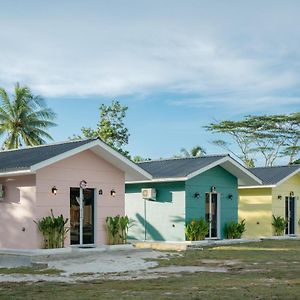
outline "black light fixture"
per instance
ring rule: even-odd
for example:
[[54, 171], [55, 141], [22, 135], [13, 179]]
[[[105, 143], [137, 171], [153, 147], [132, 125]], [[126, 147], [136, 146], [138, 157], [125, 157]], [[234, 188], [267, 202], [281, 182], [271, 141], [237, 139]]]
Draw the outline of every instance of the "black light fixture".
[[52, 189], [52, 194], [55, 195], [57, 194], [58, 188], [57, 190], [56, 186], [53, 186]]
[[200, 198], [200, 194], [201, 193], [197, 192], [194, 194], [194, 198]]
[[290, 193], [290, 197], [294, 197], [294, 192], [292, 190]]
[[278, 200], [281, 200], [282, 199], [282, 195], [278, 195]]
[[215, 186], [211, 186], [211, 193], [216, 193], [216, 187]]
[[115, 197], [116, 193], [116, 192], [113, 188], [110, 193], [112, 197]]
[[99, 195], [103, 195], [103, 190], [101, 189], [99, 189], [98, 193]]
[[228, 197], [229, 200], [232, 200], [233, 199], [233, 195], [231, 194], [229, 194]]

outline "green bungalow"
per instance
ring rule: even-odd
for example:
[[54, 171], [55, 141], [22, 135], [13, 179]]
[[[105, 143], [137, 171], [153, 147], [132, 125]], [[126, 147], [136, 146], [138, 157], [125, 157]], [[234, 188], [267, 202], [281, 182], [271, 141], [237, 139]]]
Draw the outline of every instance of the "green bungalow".
[[142, 162], [137, 165], [152, 175], [152, 180], [126, 182], [125, 213], [134, 221], [129, 230], [129, 238], [139, 240], [170, 241], [185, 241], [185, 224], [191, 220], [203, 218], [210, 222], [207, 238], [212, 239], [224, 239], [224, 225], [231, 221], [238, 221], [238, 185], [256, 185], [261, 184], [261, 180], [228, 155], [216, 155], [191, 158], [172, 159]]

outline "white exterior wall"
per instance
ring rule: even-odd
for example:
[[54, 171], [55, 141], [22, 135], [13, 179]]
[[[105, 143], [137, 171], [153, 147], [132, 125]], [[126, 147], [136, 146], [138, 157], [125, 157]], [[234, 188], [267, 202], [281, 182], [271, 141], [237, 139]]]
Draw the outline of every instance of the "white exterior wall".
[[[141, 193], [127, 193], [125, 196], [125, 214], [133, 221], [133, 225], [129, 230], [129, 238], [133, 238], [139, 240], [145, 240], [145, 235], [144, 222], [146, 219], [146, 227], [147, 229], [146, 240], [155, 240], [178, 241], [185, 241], [185, 191], [178, 191], [176, 192], [172, 192], [172, 202], [162, 202], [146, 200], [146, 208]], [[146, 212], [146, 218], [145, 215], [145, 210]]]

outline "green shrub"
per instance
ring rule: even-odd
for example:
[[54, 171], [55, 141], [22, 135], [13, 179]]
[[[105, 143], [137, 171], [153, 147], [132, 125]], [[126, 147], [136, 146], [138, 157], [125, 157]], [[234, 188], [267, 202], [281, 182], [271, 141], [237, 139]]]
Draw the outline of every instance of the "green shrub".
[[285, 218], [280, 216], [276, 217], [277, 216], [272, 215], [272, 225], [274, 229], [275, 236], [283, 236], [288, 222]]
[[209, 231], [209, 223], [202, 218], [198, 220], [193, 220], [186, 224], [185, 228], [185, 232], [187, 240], [192, 241], [200, 240], [204, 240]]
[[43, 218], [37, 221], [33, 221], [36, 223], [39, 230], [43, 236], [43, 241], [42, 248], [48, 249], [55, 248], [63, 248], [64, 246], [64, 241], [66, 237], [66, 234], [69, 230], [69, 228], [65, 228], [65, 226], [68, 221], [68, 219], [64, 219], [63, 215], [62, 215], [55, 217], [51, 208], [51, 215]]
[[227, 239], [240, 239], [242, 236], [246, 229], [245, 219], [244, 221], [243, 219], [240, 223], [233, 221], [230, 222], [225, 225], [225, 234]]
[[108, 244], [112, 245], [117, 244], [123, 244], [127, 243], [128, 231], [131, 222], [130, 221], [128, 217], [129, 216], [120, 216], [118, 215], [114, 217], [107, 217], [106, 220], [106, 228], [108, 236]]

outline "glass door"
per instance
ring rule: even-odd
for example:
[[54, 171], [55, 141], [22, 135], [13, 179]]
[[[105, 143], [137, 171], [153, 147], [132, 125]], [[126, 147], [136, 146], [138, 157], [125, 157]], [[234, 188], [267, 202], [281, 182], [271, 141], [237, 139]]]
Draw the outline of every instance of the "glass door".
[[[83, 244], [94, 244], [94, 189], [84, 189], [83, 194]], [[70, 229], [71, 245], [80, 245], [80, 204], [79, 206], [80, 188], [70, 188]]]
[[206, 193], [205, 202], [205, 220], [210, 223], [209, 224], [209, 232], [207, 236], [205, 237], [210, 238], [218, 238], [218, 194], [216, 193]]
[[285, 234], [289, 235], [291, 234], [295, 234], [295, 197], [285, 197], [285, 218], [288, 222], [286, 227]]

